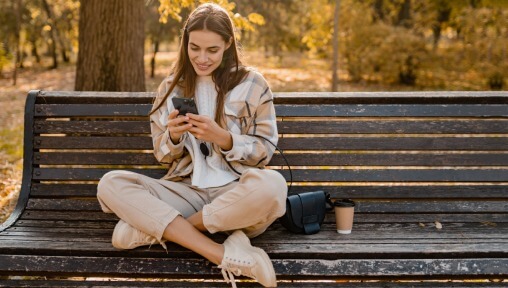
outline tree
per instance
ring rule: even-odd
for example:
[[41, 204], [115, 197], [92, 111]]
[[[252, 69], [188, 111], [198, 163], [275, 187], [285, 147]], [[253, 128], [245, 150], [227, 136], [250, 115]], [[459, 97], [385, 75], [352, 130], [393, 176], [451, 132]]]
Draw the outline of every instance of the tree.
[[144, 61], [144, 0], [133, 0], [129, 1], [119, 0], [82, 0], [80, 9], [79, 32], [79, 47], [76, 76], [75, 91], [145, 91]]
[[[54, 18], [52, 10], [50, 6], [47, 1], [48, 0], [42, 0], [43, 7], [47, 15], [50, 28], [51, 44], [51, 51], [53, 62], [51, 69], [55, 69], [58, 68], [57, 52], [57, 46], [56, 46], [60, 39], [59, 35], [58, 30], [55, 24], [56, 19]], [[64, 50], [62, 54], [64, 59], [68, 58], [67, 57], [65, 53], [65, 51]]]
[[17, 5], [15, 9], [16, 17], [15, 43], [16, 47], [15, 54], [16, 54], [14, 66], [13, 79], [13, 84], [15, 87], [17, 80], [17, 71], [18, 67], [22, 62], [21, 41], [21, 15], [22, 5], [21, 1], [15, 1]]
[[150, 77], [155, 78], [156, 60], [157, 54], [162, 43], [166, 42], [170, 42], [174, 40], [179, 34], [179, 30], [181, 25], [178, 21], [173, 18], [168, 18], [165, 23], [159, 20], [160, 15], [158, 9], [160, 3], [153, 1], [147, 4], [146, 11], [147, 18], [146, 25], [146, 41], [147, 43], [146, 47], [150, 47], [151, 56], [150, 63]]
[[338, 74], [337, 76], [338, 65], [339, 51], [338, 44], [339, 24], [340, 4], [340, 0], [335, 0], [334, 20], [333, 41], [333, 53], [332, 76], [332, 86], [331, 91], [333, 92], [337, 91], [338, 81]]
[[[306, 11], [302, 11], [306, 17], [302, 20], [306, 22], [306, 31], [301, 40], [309, 49], [311, 53], [314, 53], [320, 56], [329, 58], [330, 54], [330, 48], [334, 45], [330, 45], [332, 40], [332, 34], [334, 23], [334, 8], [330, 0], [317, 0], [315, 1], [308, 1], [308, 6], [306, 7]], [[343, 14], [348, 16], [343, 18], [349, 18], [349, 11]], [[341, 9], [345, 9], [344, 5], [342, 5]]]
[[412, 26], [412, 20], [411, 11], [412, 1], [410, 0], [405, 0], [402, 4], [398, 13], [397, 21], [397, 25], [402, 26], [406, 28], [411, 28]]

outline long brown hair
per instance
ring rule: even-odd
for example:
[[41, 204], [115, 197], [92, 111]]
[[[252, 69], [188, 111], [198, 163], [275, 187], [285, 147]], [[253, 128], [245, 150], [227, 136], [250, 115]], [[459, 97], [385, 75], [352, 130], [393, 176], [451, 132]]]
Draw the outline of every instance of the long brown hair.
[[150, 113], [151, 114], [160, 108], [177, 85], [183, 90], [184, 96], [189, 98], [194, 97], [197, 75], [191, 63], [188, 55], [189, 33], [193, 31], [202, 30], [206, 30], [219, 34], [226, 43], [231, 42], [230, 47], [224, 51], [223, 59], [219, 67], [211, 73], [218, 94], [217, 99], [217, 110], [215, 116], [215, 121], [220, 125], [224, 127], [225, 123], [223, 118], [225, 97], [228, 92], [241, 82], [249, 70], [242, 65], [235, 36], [235, 29], [233, 23], [226, 10], [217, 4], [207, 3], [199, 6], [192, 12], [186, 21], [183, 30], [177, 59], [171, 70], [170, 74], [173, 78], [169, 88], [160, 101], [156, 100], [157, 103]]

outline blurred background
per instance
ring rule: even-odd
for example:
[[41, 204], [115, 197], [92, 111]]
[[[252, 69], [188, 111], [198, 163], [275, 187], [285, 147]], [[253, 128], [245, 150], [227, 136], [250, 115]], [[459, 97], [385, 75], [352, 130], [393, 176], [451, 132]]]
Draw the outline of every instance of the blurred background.
[[[244, 62], [262, 71], [274, 92], [311, 91], [396, 91], [427, 90], [504, 90], [508, 84], [508, 0], [222, 0], [217, 0], [232, 16], [238, 29], [237, 35], [243, 49]], [[0, 223], [4, 220], [15, 204], [21, 181], [23, 117], [24, 100], [29, 90], [154, 91], [163, 78], [167, 76], [176, 56], [181, 28], [190, 11], [203, 1], [184, 0], [0, 0], [0, 114], [0, 213]]]

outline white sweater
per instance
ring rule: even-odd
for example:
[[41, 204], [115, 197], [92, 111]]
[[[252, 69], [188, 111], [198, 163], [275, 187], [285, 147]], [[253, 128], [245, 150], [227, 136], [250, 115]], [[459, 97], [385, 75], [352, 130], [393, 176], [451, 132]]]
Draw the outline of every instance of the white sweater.
[[[193, 172], [191, 176], [192, 180], [192, 185], [201, 188], [219, 187], [229, 183], [239, 177], [233, 173], [223, 159], [223, 156], [212, 149], [211, 143], [206, 143], [210, 152], [210, 156], [206, 157], [203, 155], [199, 147], [202, 141], [196, 139], [191, 133], [187, 133], [184, 145], [191, 154], [194, 164]], [[207, 116], [214, 120], [215, 114], [217, 99], [217, 92], [211, 76], [198, 76], [196, 85], [195, 98], [199, 114]]]

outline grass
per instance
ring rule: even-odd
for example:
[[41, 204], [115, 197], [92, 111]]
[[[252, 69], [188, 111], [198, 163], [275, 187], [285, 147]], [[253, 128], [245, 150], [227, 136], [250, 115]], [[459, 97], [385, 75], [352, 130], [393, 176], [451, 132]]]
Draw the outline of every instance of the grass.
[[0, 167], [0, 223], [4, 221], [14, 208], [15, 204], [16, 204], [21, 183], [22, 159], [23, 152], [22, 145], [22, 139], [23, 127], [19, 125], [12, 128], [8, 127], [0, 130], [0, 155], [1, 160]]
[[2, 154], [6, 154], [1, 158], [5, 158], [9, 162], [14, 162], [22, 158], [23, 154], [22, 140], [23, 138], [23, 125], [16, 125], [18, 126], [4, 128], [0, 130], [0, 136], [3, 140], [0, 143], [0, 150]]

